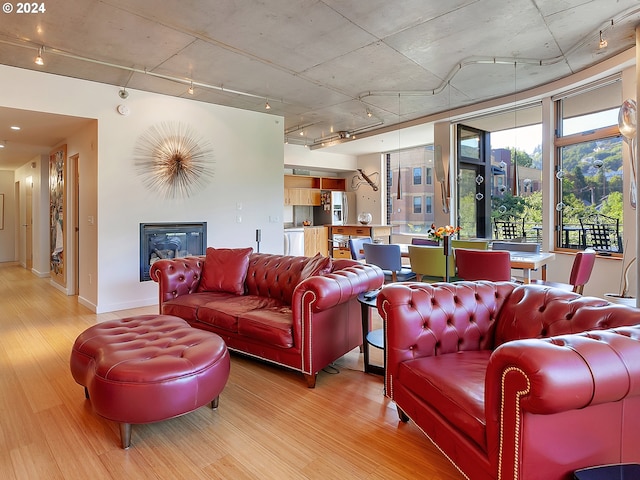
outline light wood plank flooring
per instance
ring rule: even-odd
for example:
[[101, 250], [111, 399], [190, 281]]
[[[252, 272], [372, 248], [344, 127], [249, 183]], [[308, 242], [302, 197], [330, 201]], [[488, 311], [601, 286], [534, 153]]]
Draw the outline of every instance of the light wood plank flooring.
[[133, 426], [132, 447], [127, 451], [120, 449], [117, 425], [94, 415], [81, 387], [72, 380], [68, 365], [71, 346], [79, 333], [96, 322], [156, 311], [154, 307], [97, 315], [77, 303], [76, 297], [67, 297], [49, 285], [49, 279], [39, 279], [16, 264], [0, 264], [0, 471], [4, 479], [235, 479], [427, 479], [458, 480], [464, 478], [439, 452], [415, 425], [399, 423], [394, 405], [383, 396], [382, 377], [362, 373], [362, 356], [357, 349], [339, 360], [334, 371], [320, 373], [316, 389], [307, 389], [302, 375], [233, 354], [230, 380], [221, 395], [219, 410], [203, 407], [189, 414], [163, 422]]

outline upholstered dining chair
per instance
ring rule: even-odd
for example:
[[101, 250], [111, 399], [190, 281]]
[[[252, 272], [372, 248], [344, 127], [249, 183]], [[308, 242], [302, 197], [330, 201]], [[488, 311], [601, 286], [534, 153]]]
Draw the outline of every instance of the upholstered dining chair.
[[363, 245], [365, 243], [372, 243], [372, 237], [353, 237], [355, 238], [350, 238], [348, 242], [351, 255], [351, 259], [359, 261], [364, 261], [365, 257]]
[[400, 246], [396, 244], [385, 244], [363, 243], [364, 254], [366, 263], [379, 266], [383, 271], [385, 275], [385, 283], [394, 282], [400, 282], [413, 280], [416, 278], [416, 274], [408, 268], [402, 266], [402, 262]]
[[[415, 273], [418, 281], [422, 281], [426, 277], [432, 277], [434, 281], [446, 280], [446, 267], [444, 251], [442, 246], [413, 245], [409, 245], [408, 248], [411, 270]], [[453, 254], [449, 257], [449, 269], [450, 277], [454, 276], [455, 272], [455, 264]]]
[[530, 282], [542, 285], [551, 286], [565, 290], [570, 290], [579, 294], [583, 294], [584, 287], [589, 280], [595, 263], [596, 251], [588, 249], [587, 250], [576, 253], [569, 277], [569, 282], [567, 283], [556, 282], [537, 280]]
[[438, 241], [420, 237], [413, 237], [411, 240], [411, 244], [414, 245], [421, 245], [438, 246], [439, 242]]
[[454, 256], [455, 254], [455, 249], [460, 248], [471, 249], [484, 250], [488, 250], [489, 246], [489, 240], [469, 240], [451, 239], [451, 245], [454, 250]]
[[511, 274], [510, 255], [508, 251], [500, 251], [469, 249], [459, 248], [455, 250], [455, 262], [457, 270], [457, 277], [463, 280], [473, 281], [478, 280], [501, 281], [507, 281], [511, 280]]
[[534, 253], [540, 253], [541, 247], [540, 243], [522, 242], [514, 242], [494, 241], [492, 244], [492, 250], [501, 250], [514, 251]]

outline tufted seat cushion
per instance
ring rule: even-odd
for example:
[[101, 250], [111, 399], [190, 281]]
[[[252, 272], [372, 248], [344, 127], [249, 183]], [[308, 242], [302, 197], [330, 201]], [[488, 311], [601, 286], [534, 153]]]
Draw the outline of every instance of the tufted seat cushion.
[[186, 321], [176, 317], [165, 315], [143, 315], [99, 323], [89, 328], [79, 335], [73, 346], [70, 361], [71, 372], [76, 382], [84, 387], [96, 413], [108, 419], [121, 423], [121, 429], [123, 448], [129, 447], [130, 424], [140, 424], [160, 421], [189, 412], [217, 399], [228, 379], [230, 367], [229, 353], [223, 340], [216, 334], [191, 327]]

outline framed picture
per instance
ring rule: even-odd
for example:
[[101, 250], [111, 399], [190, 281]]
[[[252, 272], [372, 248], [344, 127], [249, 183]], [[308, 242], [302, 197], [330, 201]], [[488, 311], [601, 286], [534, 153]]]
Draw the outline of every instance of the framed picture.
[[4, 194], [0, 194], [0, 230], [3, 230], [4, 228]]
[[65, 285], [65, 254], [64, 250], [65, 240], [65, 221], [64, 223], [66, 190], [65, 173], [67, 154], [67, 145], [62, 145], [51, 152], [49, 156], [50, 218], [50, 274], [52, 279], [63, 286]]

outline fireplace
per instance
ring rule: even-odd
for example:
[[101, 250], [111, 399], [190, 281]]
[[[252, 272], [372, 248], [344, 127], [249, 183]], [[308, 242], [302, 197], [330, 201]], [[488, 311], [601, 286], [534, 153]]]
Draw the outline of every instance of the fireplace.
[[189, 256], [204, 255], [206, 248], [206, 222], [197, 223], [140, 223], [140, 282], [150, 280], [149, 270], [151, 265], [158, 260], [166, 258], [176, 258]]

